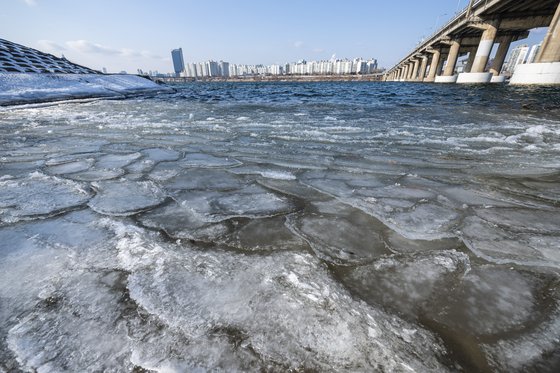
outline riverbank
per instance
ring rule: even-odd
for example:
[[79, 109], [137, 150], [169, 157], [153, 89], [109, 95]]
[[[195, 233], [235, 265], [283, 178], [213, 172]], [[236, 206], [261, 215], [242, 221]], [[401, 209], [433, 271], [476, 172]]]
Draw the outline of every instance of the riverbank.
[[339, 82], [362, 81], [367, 82], [378, 81], [382, 81], [383, 74], [372, 74], [368, 75], [280, 75], [258, 76], [228, 77], [207, 77], [199, 78], [173, 77], [153, 78], [157, 82], [161, 82], [171, 84], [194, 82]]
[[104, 97], [126, 97], [172, 90], [171, 88], [160, 85], [148, 79], [133, 75], [76, 74], [56, 74], [50, 73], [46, 74], [32, 73], [0, 73], [0, 106], [59, 101], [73, 99], [97, 98]]

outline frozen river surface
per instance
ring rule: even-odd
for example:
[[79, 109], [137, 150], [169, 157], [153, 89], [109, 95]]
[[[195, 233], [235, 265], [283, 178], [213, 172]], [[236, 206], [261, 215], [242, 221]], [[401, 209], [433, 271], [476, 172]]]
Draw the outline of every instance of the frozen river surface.
[[0, 111], [0, 371], [74, 372], [293, 371], [386, 371], [559, 372], [560, 366], [560, 90], [547, 88], [471, 87], [400, 84], [342, 83], [208, 84], [198, 83], [176, 88], [178, 92], [147, 98], [5, 108]]

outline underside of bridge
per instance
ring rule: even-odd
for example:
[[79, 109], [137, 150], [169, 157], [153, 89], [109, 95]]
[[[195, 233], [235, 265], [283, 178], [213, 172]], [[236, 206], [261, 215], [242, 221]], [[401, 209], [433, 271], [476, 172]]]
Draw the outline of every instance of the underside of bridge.
[[[541, 27], [549, 27], [548, 32], [533, 63], [518, 65], [511, 80], [515, 84], [560, 84], [560, 0], [534, 0], [530, 1], [508, 0], [471, 0], [469, 6], [436, 33], [426, 40], [394, 67], [387, 72], [386, 79], [393, 81], [411, 81], [453, 83], [484, 83], [505, 81], [505, 77], [500, 74], [511, 43], [528, 37], [530, 29]], [[454, 74], [458, 58], [469, 54], [464, 74]], [[495, 44], [499, 46], [492, 64], [488, 64], [491, 52]]]

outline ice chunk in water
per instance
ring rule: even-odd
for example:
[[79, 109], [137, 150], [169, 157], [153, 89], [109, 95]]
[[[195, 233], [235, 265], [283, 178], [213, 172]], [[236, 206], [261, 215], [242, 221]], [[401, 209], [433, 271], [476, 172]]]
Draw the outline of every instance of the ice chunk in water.
[[21, 224], [6, 228], [0, 228], [0, 279], [0, 327], [0, 370], [5, 369], [9, 371], [18, 371], [19, 366], [16, 362], [15, 358], [6, 345], [6, 339], [9, 328], [17, 323], [18, 317], [34, 306], [43, 287], [50, 283], [50, 277], [54, 278], [67, 270], [67, 262], [59, 259], [64, 257], [62, 250], [31, 239]]
[[127, 320], [121, 316], [131, 306], [122, 301], [123, 296], [120, 292], [112, 290], [122, 278], [122, 274], [111, 272], [99, 273], [88, 271], [76, 271], [65, 274], [56, 288], [14, 327], [9, 330], [8, 345], [26, 370], [50, 372], [95, 370], [104, 371], [132, 370], [133, 366], [130, 361], [130, 340], [127, 334]]
[[147, 159], [141, 159], [139, 160], [134, 162], [124, 167], [129, 174], [133, 174], [142, 175], [145, 173], [148, 173], [154, 166], [154, 161]]
[[279, 217], [256, 219], [252, 220], [241, 228], [236, 230], [225, 242], [229, 245], [236, 247], [243, 250], [252, 251], [298, 250], [305, 250], [309, 248], [305, 241], [288, 229], [284, 223], [286, 218], [281, 216]]
[[406, 232], [405, 236], [416, 239], [436, 239], [448, 237], [453, 237], [454, 233], [450, 230], [456, 222], [459, 216], [455, 211], [432, 203], [425, 203], [417, 206], [411, 211], [397, 213], [388, 218], [389, 222], [400, 228], [399, 233]]
[[467, 255], [453, 250], [449, 251], [422, 253], [411, 256], [395, 256], [378, 260], [374, 264], [357, 267], [344, 275], [342, 280], [353, 292], [357, 296], [372, 304], [381, 304], [398, 312], [414, 318], [425, 309], [430, 307], [428, 303], [439, 292], [441, 287], [445, 287], [469, 269], [470, 265]]
[[242, 189], [235, 192], [227, 193], [213, 201], [213, 206], [224, 214], [239, 216], [271, 216], [286, 213], [292, 211], [294, 207], [289, 199], [268, 191], [258, 186], [254, 185]]
[[83, 181], [98, 181], [114, 179], [124, 175], [125, 171], [122, 169], [89, 169], [89, 170], [81, 172], [76, 173], [71, 175], [67, 175], [66, 177], [74, 180]]
[[456, 208], [464, 205], [471, 206], [486, 206], [484, 207], [493, 206], [513, 206], [513, 204], [506, 200], [505, 196], [496, 195], [495, 191], [492, 196], [489, 193], [478, 190], [470, 189], [463, 187], [449, 187], [442, 190], [443, 194], [451, 200]]
[[435, 240], [415, 240], [409, 239], [390, 229], [386, 234], [386, 243], [392, 251], [399, 253], [410, 253], [442, 250], [459, 249], [464, 248], [464, 244], [457, 238], [447, 238]]
[[[545, 276], [538, 276], [525, 271], [521, 271], [492, 265], [476, 267], [463, 276], [458, 286], [443, 288], [439, 305], [435, 303], [431, 316], [436, 320], [456, 330], [460, 330], [477, 336], [496, 335], [510, 331], [518, 330], [528, 324], [541, 319], [547, 307], [539, 307], [539, 303], [548, 301], [542, 298], [541, 294], [549, 284]], [[444, 308], [437, 307], [445, 304]]]
[[[385, 369], [391, 371], [407, 370], [443, 370], [436, 356], [441, 349], [436, 340], [424, 331], [355, 300], [341, 286], [331, 279], [328, 273], [315, 258], [308, 254], [280, 253], [267, 256], [250, 256], [225, 252], [203, 252], [183, 247], [179, 250], [146, 242], [136, 234], [124, 234], [117, 246], [125, 268], [131, 272], [128, 285], [131, 296], [137, 304], [160, 319], [168, 327], [185, 334], [208, 349], [217, 344], [207, 344], [208, 336], [221, 336], [236, 344], [238, 351], [255, 352], [264, 366], [280, 364], [287, 369], [309, 369], [325, 371]], [[206, 369], [213, 369], [215, 362], [207, 355], [200, 364]], [[183, 359], [193, 359], [188, 355], [181, 355]], [[172, 357], [162, 358], [169, 361]]]
[[179, 239], [187, 239], [211, 242], [215, 241], [218, 237], [222, 236], [230, 231], [230, 227], [226, 222], [210, 223], [201, 212], [181, 204], [174, 203], [172, 204], [156, 208], [145, 213], [139, 217], [141, 223], [148, 227], [163, 229], [169, 236]]
[[174, 161], [178, 160], [181, 156], [181, 152], [176, 151], [172, 149], [156, 148], [152, 148], [148, 149], [145, 149], [140, 152], [148, 159], [155, 162], [170, 161]]
[[48, 215], [58, 213], [67, 209], [85, 204], [90, 199], [90, 194], [78, 183], [52, 176], [47, 176], [39, 172], [35, 172], [24, 178], [16, 179], [9, 179], [0, 181], [0, 220], [5, 223], [10, 223], [23, 219], [27, 219], [42, 215]]
[[5, 366], [9, 370], [17, 371], [14, 358], [7, 354], [8, 349], [5, 345], [6, 336], [9, 329], [21, 320], [22, 316], [35, 308], [38, 301], [43, 300], [45, 306], [52, 304], [50, 297], [56, 286], [62, 282], [68, 272], [77, 268], [86, 266], [90, 268], [97, 266], [105, 268], [114, 264], [116, 254], [113, 245], [106, 245], [113, 233], [95, 225], [96, 214], [86, 209], [42, 220], [36, 220], [0, 228], [0, 300], [0, 369]]
[[49, 158], [45, 163], [46, 166], [54, 166], [81, 161], [89, 161], [99, 155], [98, 153], [79, 153], [75, 154], [71, 154]]
[[548, 182], [545, 180], [541, 180], [537, 181], [526, 181], [522, 183], [526, 188], [521, 192], [524, 193], [528, 192], [540, 198], [548, 199], [557, 203], [560, 202], [560, 186], [557, 181]]
[[168, 180], [173, 177], [177, 176], [181, 170], [176, 162], [161, 162], [154, 167], [150, 172], [148, 176], [150, 179], [155, 181], [160, 182]]
[[552, 283], [549, 288], [551, 293], [555, 294], [555, 298], [549, 306], [551, 312], [541, 323], [522, 334], [514, 334], [508, 338], [504, 338], [495, 343], [483, 343], [483, 350], [491, 357], [490, 362], [494, 369], [502, 371], [519, 371], [556, 372], [560, 361], [560, 341], [558, 337], [560, 334], [560, 305], [558, 301], [560, 295], [558, 292], [558, 281]]
[[260, 179], [258, 183], [270, 189], [280, 192], [280, 193], [297, 197], [311, 201], [324, 200], [328, 200], [332, 198], [332, 197], [322, 193], [313, 188], [298, 182], [284, 180], [272, 179]]
[[383, 227], [380, 222], [361, 211], [336, 202], [316, 203], [317, 211], [309, 211], [290, 218], [290, 226], [300, 235], [307, 240], [318, 256], [326, 260], [340, 264], [351, 264], [368, 262], [384, 254], [390, 253], [385, 248], [380, 232]]
[[191, 169], [186, 172], [182, 171], [180, 174], [169, 179], [161, 184], [169, 191], [192, 190], [208, 190], [210, 191], [221, 190], [225, 191], [239, 189], [243, 187], [243, 182], [237, 177], [226, 171], [210, 169]]
[[191, 209], [197, 214], [204, 217], [207, 222], [216, 222], [226, 220], [235, 217], [267, 217], [284, 214], [293, 211], [295, 207], [289, 199], [271, 192], [257, 185], [251, 185], [241, 189], [233, 191], [215, 192], [201, 191], [176, 193], [174, 197], [179, 203]]
[[350, 196], [355, 193], [355, 188], [349, 186], [346, 182], [342, 180], [324, 179], [313, 179], [309, 180], [304, 180], [303, 183], [312, 187], [322, 192], [330, 195], [339, 197]]
[[110, 154], [99, 157], [95, 165], [96, 168], [120, 168], [128, 165], [136, 160], [142, 156], [142, 153], [137, 153], [123, 154]]
[[243, 164], [237, 160], [233, 158], [225, 157], [219, 157], [207, 154], [201, 153], [192, 153], [185, 156], [185, 157], [180, 163], [181, 166], [186, 168], [195, 167], [209, 168], [220, 167], [232, 167], [237, 166]]
[[45, 171], [52, 175], [58, 175], [74, 173], [87, 170], [91, 167], [94, 162], [94, 159], [88, 159], [86, 160], [82, 160], [64, 163], [51, 166], [47, 167]]
[[229, 171], [235, 174], [246, 175], [259, 175], [265, 178], [271, 179], [282, 180], [294, 180], [297, 178], [293, 173], [289, 172], [282, 168], [269, 165], [247, 165], [234, 168]]
[[558, 236], [547, 236], [543, 239], [541, 236], [525, 235], [521, 235], [506, 231], [497, 226], [475, 216], [471, 216], [464, 220], [462, 228], [462, 237], [466, 245], [477, 255], [491, 262], [498, 263], [516, 263], [524, 265], [528, 264], [539, 266], [560, 266], [560, 255], [558, 252]]
[[380, 188], [366, 189], [358, 191], [357, 195], [358, 194], [365, 197], [383, 198], [404, 199], [415, 201], [418, 201], [428, 199], [435, 199], [436, 195], [435, 193], [429, 190], [398, 185], [391, 185], [384, 187]]
[[477, 215], [486, 220], [499, 226], [504, 227], [513, 231], [545, 233], [560, 233], [560, 213], [557, 211], [551, 211], [531, 209], [492, 208], [494, 209], [480, 209], [476, 211]]
[[302, 175], [302, 181], [303, 183], [333, 196], [342, 197], [347, 197], [359, 192], [361, 189], [376, 188], [384, 185], [384, 181], [378, 177], [368, 174], [337, 171], [318, 171], [309, 171]]
[[44, 165], [44, 161], [27, 162], [7, 163], [2, 162], [2, 160], [0, 157], [0, 178], [9, 176], [12, 177], [24, 177], [33, 172], [37, 171]]
[[151, 181], [131, 181], [122, 180], [118, 181], [104, 181], [92, 183], [92, 187], [94, 187], [97, 193], [95, 197], [88, 204], [93, 210], [100, 213], [109, 215], [122, 216], [131, 215], [136, 213], [158, 205], [164, 201], [166, 197], [165, 193]]

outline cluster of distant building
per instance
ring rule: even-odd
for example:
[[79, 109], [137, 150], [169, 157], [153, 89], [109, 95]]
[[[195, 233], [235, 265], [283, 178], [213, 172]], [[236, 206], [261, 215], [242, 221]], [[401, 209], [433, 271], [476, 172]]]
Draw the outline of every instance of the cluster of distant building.
[[[145, 71], [138, 69], [137, 74], [142, 75], [148, 75], [156, 77], [178, 77], [195, 78], [218, 77], [235, 77], [277, 75], [362, 75], [373, 74], [383, 72], [378, 67], [377, 60], [372, 58], [367, 60], [356, 58], [352, 60], [344, 59], [336, 59], [317, 61], [307, 61], [303, 60], [282, 65], [253, 65], [233, 64], [223, 61], [209, 61], [198, 63], [184, 63], [182, 47], [171, 51], [174, 69], [174, 73], [161, 73], [157, 71]], [[539, 43], [530, 47], [526, 44], [519, 45], [512, 49], [509, 55], [509, 59], [505, 62], [501, 74], [510, 76], [514, 73], [515, 67], [521, 64], [533, 63], [543, 43]], [[468, 60], [464, 60], [457, 65], [457, 73], [462, 72]], [[103, 73], [108, 72], [103, 67]]]
[[511, 75], [514, 71], [516, 66], [521, 64], [525, 64], [534, 63], [542, 45], [542, 41], [541, 43], [534, 45], [530, 47], [527, 44], [519, 45], [512, 49], [509, 59], [504, 65], [502, 69], [502, 74]]
[[[504, 64], [502, 68], [501, 75], [510, 76], [512, 75], [516, 67], [521, 64], [525, 64], [534, 63], [542, 44], [543, 43], [539, 43], [530, 47], [526, 44], [519, 45], [512, 49], [509, 54], [509, 58]], [[465, 59], [457, 65], [456, 72], [460, 73], [464, 72], [465, 67], [467, 64], [467, 60]], [[492, 65], [493, 60], [488, 60], [488, 67]]]
[[367, 60], [361, 58], [357, 58], [352, 60], [344, 59], [333, 59], [326, 61], [308, 61], [302, 60], [297, 62], [280, 65], [276, 64], [272, 65], [253, 65], [233, 64], [223, 61], [209, 61], [198, 63], [189, 63], [185, 64], [183, 57], [182, 49], [178, 48], [171, 51], [175, 75], [178, 77], [195, 78], [216, 77], [234, 77], [253, 76], [276, 75], [355, 75], [360, 74], [365, 75], [379, 72], [377, 60], [372, 58]]

